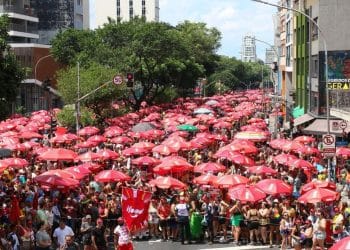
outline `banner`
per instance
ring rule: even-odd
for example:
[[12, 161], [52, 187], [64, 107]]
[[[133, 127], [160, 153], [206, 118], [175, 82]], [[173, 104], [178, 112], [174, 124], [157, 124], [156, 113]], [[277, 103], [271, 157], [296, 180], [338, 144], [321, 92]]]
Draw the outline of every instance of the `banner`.
[[148, 211], [152, 195], [152, 193], [136, 189], [128, 188], [122, 188], [122, 214], [126, 225], [131, 233], [136, 232], [148, 226]]

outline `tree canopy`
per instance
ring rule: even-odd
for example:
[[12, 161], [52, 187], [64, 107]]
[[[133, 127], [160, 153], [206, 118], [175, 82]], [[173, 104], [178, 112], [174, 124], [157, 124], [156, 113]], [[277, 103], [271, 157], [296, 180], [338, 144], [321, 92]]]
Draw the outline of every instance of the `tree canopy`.
[[16, 100], [17, 95], [19, 86], [24, 77], [24, 70], [25, 69], [21, 68], [12, 52], [9, 50], [9, 46], [7, 42], [9, 37], [8, 32], [9, 21], [8, 16], [4, 15], [0, 17], [0, 82], [1, 86], [0, 91], [0, 119], [6, 118], [11, 112], [12, 103]]

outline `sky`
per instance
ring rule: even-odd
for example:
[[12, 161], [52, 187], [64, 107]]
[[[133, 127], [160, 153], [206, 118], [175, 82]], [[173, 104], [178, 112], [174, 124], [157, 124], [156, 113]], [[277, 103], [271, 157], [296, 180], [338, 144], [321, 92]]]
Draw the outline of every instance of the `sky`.
[[[274, 36], [272, 15], [277, 11], [274, 7], [264, 5], [247, 0], [160, 0], [160, 20], [175, 25], [186, 20], [197, 22], [202, 22], [206, 23], [208, 27], [216, 27], [222, 33], [221, 47], [218, 51], [219, 54], [226, 55], [232, 57], [240, 58], [241, 45], [243, 36], [248, 33], [254, 34], [257, 39], [273, 44], [273, 40]], [[257, 42], [256, 46], [257, 50], [258, 58], [265, 60], [265, 52], [267, 45]], [[93, 13], [90, 13], [92, 20], [93, 18]], [[97, 0], [89, 0], [92, 1], [99, 1]]]

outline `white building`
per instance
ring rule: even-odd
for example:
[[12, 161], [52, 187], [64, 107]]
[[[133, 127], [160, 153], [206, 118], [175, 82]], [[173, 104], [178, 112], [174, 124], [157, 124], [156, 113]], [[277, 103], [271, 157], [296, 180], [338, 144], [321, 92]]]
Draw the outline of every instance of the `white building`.
[[251, 34], [247, 34], [247, 35], [243, 37], [242, 44], [241, 56], [241, 60], [244, 62], [256, 62], [257, 60], [256, 49], [255, 36], [254, 36]]
[[265, 64], [270, 65], [277, 61], [276, 49], [273, 47], [269, 48], [267, 48], [265, 52]]
[[96, 28], [108, 22], [108, 18], [120, 21], [128, 21], [137, 16], [145, 18], [148, 21], [159, 21], [159, 0], [105, 0], [101, 1], [95, 0], [93, 2], [93, 6], [90, 7], [94, 17], [90, 24], [90, 28]]

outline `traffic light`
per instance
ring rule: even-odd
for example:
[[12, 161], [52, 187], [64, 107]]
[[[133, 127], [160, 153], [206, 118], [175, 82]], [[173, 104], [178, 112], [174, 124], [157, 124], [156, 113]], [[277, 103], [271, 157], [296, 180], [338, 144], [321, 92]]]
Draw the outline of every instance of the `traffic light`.
[[134, 74], [129, 72], [129, 74], [128, 72], [126, 76], [127, 80], [127, 87], [132, 88], [134, 83]]

